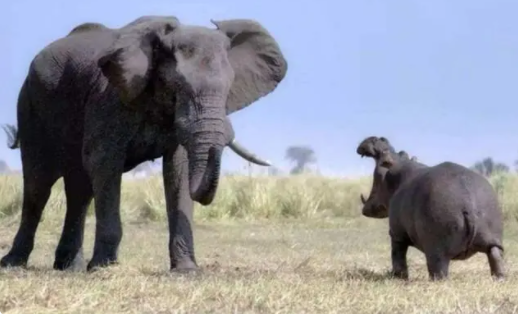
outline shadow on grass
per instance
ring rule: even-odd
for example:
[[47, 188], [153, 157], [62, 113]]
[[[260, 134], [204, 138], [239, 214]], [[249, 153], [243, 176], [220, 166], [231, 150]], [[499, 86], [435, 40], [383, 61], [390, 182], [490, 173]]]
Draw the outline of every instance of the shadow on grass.
[[4, 279], [11, 279], [13, 278], [20, 279], [38, 277], [43, 277], [62, 278], [72, 276], [76, 276], [83, 273], [86, 273], [86, 271], [74, 271], [76, 272], [70, 270], [62, 271], [55, 270], [51, 268], [46, 267], [26, 266], [17, 266], [11, 267], [0, 268], [0, 276]]
[[376, 282], [391, 280], [397, 280], [390, 271], [380, 272], [376, 272], [372, 270], [364, 268], [357, 268], [355, 269], [342, 271], [342, 272], [337, 274], [339, 281], [358, 280], [363, 281], [361, 280]]
[[146, 276], [153, 277], [183, 277], [191, 279], [199, 279], [205, 277], [223, 277], [231, 279], [246, 278], [261, 276], [277, 276], [280, 272], [276, 269], [257, 268], [249, 267], [221, 266], [218, 262], [208, 264], [199, 265], [199, 269], [195, 271], [187, 271], [189, 272], [180, 271], [141, 269], [140, 273]]
[[201, 265], [198, 271], [187, 273], [163, 270], [140, 269], [140, 273], [145, 276], [154, 277], [173, 277], [171, 278], [182, 277], [192, 279], [201, 279], [209, 277], [223, 277], [228, 280], [241, 279], [257, 279], [257, 277], [270, 278], [279, 278], [279, 276], [293, 276], [291, 275], [301, 276], [307, 279], [319, 279], [326, 278], [340, 282], [351, 281], [368, 281], [373, 282], [394, 281], [401, 281], [393, 277], [390, 271], [378, 272], [364, 268], [360, 268], [329, 270], [318, 269], [307, 265], [303, 267], [290, 267], [284, 264], [281, 264], [275, 267], [259, 267], [222, 265], [217, 262]]

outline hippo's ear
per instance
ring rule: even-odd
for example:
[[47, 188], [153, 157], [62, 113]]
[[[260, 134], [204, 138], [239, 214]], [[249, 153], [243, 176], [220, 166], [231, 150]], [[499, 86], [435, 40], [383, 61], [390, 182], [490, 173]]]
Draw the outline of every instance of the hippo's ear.
[[381, 152], [380, 157], [378, 162], [380, 166], [390, 169], [395, 163], [395, 161], [389, 150], [385, 150]]
[[398, 153], [399, 157], [400, 157], [406, 160], [409, 159], [411, 161], [417, 161], [417, 157], [415, 156], [410, 157], [406, 151], [403, 150]]
[[399, 152], [398, 155], [403, 158], [408, 159], [410, 158], [407, 152], [403, 150]]

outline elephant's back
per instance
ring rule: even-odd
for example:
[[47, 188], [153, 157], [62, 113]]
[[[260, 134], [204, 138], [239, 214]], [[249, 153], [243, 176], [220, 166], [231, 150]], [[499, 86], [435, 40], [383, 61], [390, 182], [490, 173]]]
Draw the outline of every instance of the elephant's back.
[[31, 63], [29, 70], [29, 80], [38, 85], [45, 90], [47, 95], [57, 92], [62, 93], [66, 90], [76, 94], [99, 75], [100, 71], [97, 65], [97, 60], [102, 53], [111, 46], [115, 38], [115, 34], [113, 30], [107, 28], [103, 29], [98, 28], [90, 30], [73, 31], [67, 36], [59, 39], [51, 43], [42, 49], [36, 56]]
[[37, 120], [40, 127], [38, 132], [47, 134], [58, 146], [64, 135], [79, 142], [82, 135], [82, 124], [84, 119], [85, 107], [96, 94], [95, 89], [100, 85], [106, 84], [106, 80], [97, 65], [98, 55], [112, 44], [114, 36], [113, 30], [101, 30], [99, 31], [83, 31], [70, 36], [66, 36], [51, 43], [41, 50], [32, 61], [26, 81], [26, 88], [21, 92], [24, 93], [23, 102], [18, 102], [19, 111], [23, 116], [30, 117], [31, 122], [27, 121], [19, 123], [21, 128], [23, 124], [35, 124], [31, 121]]

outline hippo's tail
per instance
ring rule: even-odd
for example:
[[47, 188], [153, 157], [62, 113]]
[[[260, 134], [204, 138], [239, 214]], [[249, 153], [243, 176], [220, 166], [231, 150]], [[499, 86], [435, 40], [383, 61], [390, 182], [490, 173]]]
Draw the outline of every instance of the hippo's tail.
[[464, 209], [462, 213], [463, 213], [465, 223], [466, 233], [466, 250], [469, 251], [474, 241], [476, 234], [476, 224], [475, 217], [473, 213], [473, 212], [468, 209]]
[[7, 124], [3, 126], [3, 128], [7, 135], [8, 139], [8, 147], [11, 149], [17, 149], [20, 147], [20, 143], [19, 134], [17, 128], [13, 125], [12, 125]]

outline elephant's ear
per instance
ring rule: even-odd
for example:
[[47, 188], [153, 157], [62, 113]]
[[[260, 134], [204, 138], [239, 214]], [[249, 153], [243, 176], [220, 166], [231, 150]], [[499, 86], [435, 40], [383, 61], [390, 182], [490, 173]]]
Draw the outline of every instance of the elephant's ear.
[[255, 101], [273, 91], [286, 75], [287, 69], [287, 62], [282, 53], [275, 39], [270, 35], [268, 31], [257, 22], [252, 20], [228, 20], [218, 21], [210, 20], [219, 30], [227, 35], [231, 41], [231, 47], [228, 53], [229, 61], [234, 70], [235, 77], [228, 96], [227, 105], [227, 114], [237, 111], [249, 105]]
[[116, 89], [122, 101], [127, 104], [131, 103], [137, 96], [143, 92], [148, 82], [153, 63], [153, 55], [155, 46], [160, 43], [161, 37], [172, 31], [180, 24], [176, 18], [157, 18], [144, 20], [139, 19], [118, 30], [112, 46], [99, 57], [98, 61], [98, 65], [108, 80]]

